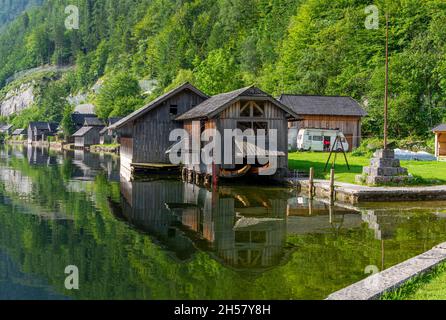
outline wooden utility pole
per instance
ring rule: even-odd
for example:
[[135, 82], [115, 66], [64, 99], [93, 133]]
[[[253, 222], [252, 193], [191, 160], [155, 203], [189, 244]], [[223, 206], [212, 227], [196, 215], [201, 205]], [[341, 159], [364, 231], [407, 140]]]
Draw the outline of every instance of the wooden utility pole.
[[386, 15], [386, 43], [385, 74], [385, 94], [384, 115], [384, 149], [386, 150], [388, 146], [388, 100], [389, 78], [389, 47], [388, 49], [389, 41], [389, 18], [387, 12]]

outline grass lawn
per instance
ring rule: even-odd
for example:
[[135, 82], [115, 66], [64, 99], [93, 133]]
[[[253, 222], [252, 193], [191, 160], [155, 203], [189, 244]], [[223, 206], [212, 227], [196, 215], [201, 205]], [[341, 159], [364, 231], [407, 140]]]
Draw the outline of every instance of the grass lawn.
[[[402, 161], [402, 166], [408, 168], [409, 172], [416, 178], [416, 184], [425, 185], [446, 184], [446, 162], [435, 162], [407, 161]], [[289, 166], [290, 170], [297, 170], [308, 171], [312, 166], [315, 171], [315, 178], [320, 179], [329, 179], [329, 172], [324, 172], [325, 164], [330, 154], [326, 153], [303, 152], [298, 152], [289, 154]], [[340, 182], [355, 183], [355, 176], [362, 173], [363, 167], [369, 165], [370, 161], [369, 157], [355, 157], [348, 153], [347, 157], [351, 168], [350, 172], [348, 169], [342, 154], [338, 154], [335, 179]]]
[[446, 272], [444, 272], [439, 275], [427, 283], [414, 293], [406, 298], [406, 300], [446, 300]]
[[386, 293], [382, 298], [382, 300], [446, 300], [446, 264], [442, 264], [429, 273], [422, 275], [417, 278], [410, 281], [397, 290], [393, 292]]

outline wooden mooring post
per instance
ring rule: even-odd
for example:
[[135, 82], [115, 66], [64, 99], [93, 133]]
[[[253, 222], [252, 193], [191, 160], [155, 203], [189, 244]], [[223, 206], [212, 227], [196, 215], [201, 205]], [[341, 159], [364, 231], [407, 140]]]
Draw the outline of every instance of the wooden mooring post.
[[314, 194], [314, 168], [312, 167], [310, 168], [309, 179], [309, 200], [313, 200]]
[[335, 169], [332, 168], [330, 172], [330, 203], [333, 204], [334, 204], [335, 200]]

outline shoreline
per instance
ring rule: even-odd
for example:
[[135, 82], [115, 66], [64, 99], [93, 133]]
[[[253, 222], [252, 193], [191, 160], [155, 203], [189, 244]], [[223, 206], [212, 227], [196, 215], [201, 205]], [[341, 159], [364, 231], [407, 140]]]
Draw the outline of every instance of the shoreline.
[[[335, 182], [334, 195], [334, 201], [356, 204], [364, 202], [390, 202], [413, 201], [431, 201], [446, 200], [446, 185], [422, 186], [400, 187], [371, 187], [339, 182]], [[330, 198], [330, 181], [324, 180], [314, 180], [314, 190], [315, 196], [322, 198]], [[309, 191], [309, 180], [297, 180], [295, 179], [288, 182], [294, 185], [298, 185], [303, 191]]]

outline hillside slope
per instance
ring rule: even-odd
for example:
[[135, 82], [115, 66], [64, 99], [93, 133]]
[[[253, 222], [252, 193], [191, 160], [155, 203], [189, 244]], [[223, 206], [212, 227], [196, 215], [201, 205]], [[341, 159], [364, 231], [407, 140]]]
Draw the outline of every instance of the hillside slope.
[[42, 0], [4, 0], [0, 2], [0, 28], [7, 23], [13, 20], [28, 8], [42, 4]]
[[[380, 10], [380, 29], [369, 30], [364, 27], [366, 16], [365, 9], [371, 2], [367, 0], [142, 0], [77, 0], [80, 12], [80, 30], [67, 30], [64, 25], [66, 5], [72, 2], [67, 0], [45, 0], [42, 6], [29, 12], [29, 21], [18, 18], [0, 36], [0, 87], [15, 72], [45, 64], [76, 64], [77, 68], [61, 79], [52, 94], [71, 94], [90, 87], [103, 76], [105, 83], [121, 72], [135, 79], [156, 79], [159, 85], [155, 95], [182, 81], [191, 81], [210, 95], [254, 83], [275, 95], [282, 93], [350, 95], [363, 103], [371, 115], [364, 124], [365, 134], [376, 136], [381, 131], [384, 84], [384, 11], [389, 12], [391, 17], [391, 109], [390, 132], [394, 137], [427, 136], [432, 126], [442, 121], [445, 115], [446, 63], [446, 3], [442, 0], [422, 0], [374, 1]], [[128, 103], [119, 98], [119, 104], [115, 109], [102, 110], [102, 115], [126, 113], [132, 108], [138, 107], [139, 101]], [[61, 104], [51, 112], [52, 120], [60, 120], [63, 112]], [[45, 113], [35, 111], [35, 118]], [[53, 96], [47, 101], [58, 101]]]

